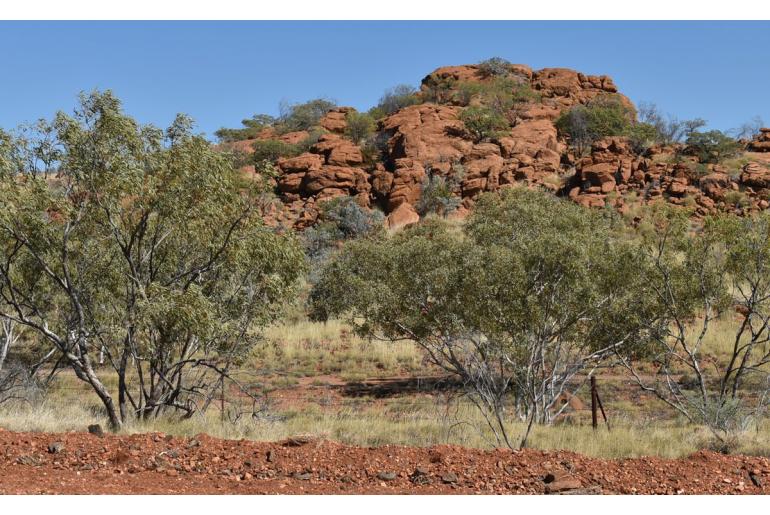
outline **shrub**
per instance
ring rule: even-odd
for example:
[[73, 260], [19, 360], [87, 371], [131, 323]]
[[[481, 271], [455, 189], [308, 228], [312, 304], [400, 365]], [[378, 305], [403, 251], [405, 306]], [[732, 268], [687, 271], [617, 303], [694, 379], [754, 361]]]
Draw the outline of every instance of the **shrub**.
[[651, 124], [641, 122], [643, 123], [636, 123], [630, 127], [627, 134], [629, 138], [629, 141], [634, 152], [640, 155], [644, 155], [659, 139], [659, 135], [657, 129]]
[[411, 85], [401, 84], [385, 91], [379, 101], [378, 105], [369, 112], [375, 118], [380, 118], [391, 114], [411, 105], [421, 104], [421, 100], [417, 94], [418, 90]]
[[513, 446], [508, 426], [512, 417], [548, 424], [563, 408], [558, 402], [561, 392], [574, 390], [573, 379], [611, 349], [623, 352], [636, 338], [633, 317], [625, 316], [648, 298], [637, 291], [645, 284], [635, 246], [617, 234], [601, 214], [539, 192], [508, 189], [501, 193], [482, 196], [460, 235], [441, 220], [429, 220], [388, 237], [349, 242], [326, 268], [311, 293], [311, 313], [314, 318], [345, 315], [359, 333], [397, 341], [406, 338], [415, 342], [435, 365], [459, 378], [469, 398], [483, 411], [499, 444]]
[[283, 103], [280, 107], [281, 115], [279, 119], [279, 132], [284, 133], [297, 131], [308, 130], [317, 125], [321, 118], [325, 115], [332, 109], [336, 107], [336, 103], [327, 99], [320, 98], [299, 104], [291, 104]]
[[440, 77], [431, 76], [425, 87], [423, 95], [426, 101], [438, 103], [444, 103], [453, 100], [458, 81], [450, 77]]
[[264, 114], [256, 114], [251, 118], [242, 120], [243, 128], [238, 129], [222, 128], [216, 131], [215, 134], [220, 141], [225, 142], [230, 142], [251, 139], [255, 138], [259, 132], [266, 128], [274, 125], [276, 121], [274, 117]]
[[667, 146], [676, 143], [680, 143], [687, 139], [691, 133], [702, 127], [706, 124], [705, 120], [698, 118], [687, 120], [680, 120], [669, 115], [664, 117], [657, 106], [654, 104], [643, 102], [639, 104], [638, 113], [638, 118], [641, 123], [649, 124], [654, 127], [657, 133], [657, 142]]
[[734, 191], [732, 190], [725, 193], [724, 198], [726, 205], [737, 208], [746, 207], [750, 204], [749, 199], [746, 194], [740, 191]]
[[416, 211], [423, 217], [430, 213], [434, 213], [443, 216], [447, 215], [458, 208], [462, 200], [452, 192], [454, 184], [450, 181], [443, 177], [429, 173], [421, 186], [421, 193], [420, 198], [415, 206]]
[[358, 144], [370, 137], [374, 132], [376, 125], [374, 118], [369, 113], [361, 113], [354, 111], [347, 112], [346, 119], [347, 125], [345, 129], [345, 135], [353, 141]]
[[700, 162], [705, 163], [719, 163], [725, 159], [736, 156], [741, 148], [740, 143], [718, 130], [714, 130], [706, 132], [693, 131], [686, 141], [688, 151], [697, 156]]
[[[317, 264], [322, 263], [327, 259], [339, 242], [358, 238], [375, 233], [381, 230], [384, 217], [380, 211], [362, 208], [353, 197], [336, 197], [321, 204], [321, 211], [318, 224], [305, 230], [303, 237], [306, 253], [311, 262]], [[314, 274], [310, 279], [313, 283], [317, 278]]]
[[489, 138], [493, 137], [503, 130], [509, 128], [509, 122], [504, 116], [488, 106], [473, 106], [465, 108], [459, 116], [468, 131], [477, 142]]
[[603, 95], [594, 99], [587, 104], [576, 106], [561, 115], [556, 121], [556, 125], [560, 132], [569, 136], [572, 146], [581, 154], [586, 152], [595, 141], [608, 136], [622, 136], [627, 134], [631, 128], [631, 123], [634, 118], [634, 113], [632, 109], [622, 103], [618, 97], [613, 95]]
[[761, 117], [755, 116], [750, 121], [746, 122], [739, 127], [730, 131], [736, 140], [750, 140], [760, 133], [760, 129], [765, 126], [764, 122]]
[[301, 154], [300, 146], [287, 143], [279, 140], [270, 139], [268, 140], [258, 140], [251, 146], [254, 150], [252, 157], [254, 163], [270, 162], [274, 162], [281, 157], [292, 157]]
[[337, 197], [322, 204], [322, 211], [321, 216], [322, 220], [333, 223], [340, 233], [343, 239], [351, 239], [358, 238], [370, 233], [380, 227], [384, 218], [380, 211], [367, 209], [360, 206], [353, 197]]
[[482, 74], [486, 76], [504, 76], [510, 73], [512, 64], [508, 61], [499, 57], [492, 57], [479, 63], [478, 67]]

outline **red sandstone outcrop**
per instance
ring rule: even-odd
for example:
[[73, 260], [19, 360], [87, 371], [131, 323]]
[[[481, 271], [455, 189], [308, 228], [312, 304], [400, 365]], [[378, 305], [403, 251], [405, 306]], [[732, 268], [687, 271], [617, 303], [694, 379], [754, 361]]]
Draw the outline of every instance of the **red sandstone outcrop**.
[[[462, 200], [461, 212], [466, 215], [479, 194], [517, 183], [546, 188], [588, 207], [612, 206], [622, 212], [629, 210], [627, 202], [647, 203], [662, 200], [691, 208], [701, 217], [724, 209], [743, 213], [767, 208], [770, 195], [770, 170], [751, 162], [739, 172], [714, 165], [698, 165], [695, 157], [674, 158], [682, 154], [674, 148], [653, 148], [644, 158], [635, 154], [625, 138], [607, 138], [595, 143], [587, 157], [575, 157], [553, 124], [563, 111], [579, 104], [585, 104], [602, 95], [614, 95], [633, 109], [633, 103], [620, 93], [610, 77], [593, 76], [562, 68], [548, 68], [536, 71], [524, 65], [512, 65], [510, 77], [529, 85], [541, 98], [517, 109], [511, 128], [503, 134], [479, 143], [473, 141], [460, 118], [463, 107], [456, 105], [452, 90], [461, 82], [483, 82], [493, 80], [478, 65], [441, 67], [423, 79], [421, 95], [432, 102], [408, 106], [378, 121], [378, 136], [383, 143], [381, 161], [366, 161], [360, 147], [344, 137], [350, 107], [333, 108], [318, 123], [323, 134], [307, 153], [277, 161], [276, 189], [282, 204], [270, 206], [270, 217], [278, 223], [302, 228], [316, 222], [320, 201], [340, 195], [353, 195], [361, 206], [384, 209], [388, 227], [401, 227], [415, 222], [419, 218], [414, 208], [421, 196], [423, 185], [430, 174], [444, 177]], [[294, 145], [306, 140], [310, 134], [306, 131], [277, 135], [273, 129], [264, 129], [257, 139], [277, 139]], [[770, 129], [765, 129], [748, 145], [752, 151], [770, 151]], [[234, 144], [232, 148], [248, 152], [255, 139]]]
[[756, 152], [770, 152], [770, 128], [761, 128], [759, 134], [750, 142], [749, 146], [749, 150]]

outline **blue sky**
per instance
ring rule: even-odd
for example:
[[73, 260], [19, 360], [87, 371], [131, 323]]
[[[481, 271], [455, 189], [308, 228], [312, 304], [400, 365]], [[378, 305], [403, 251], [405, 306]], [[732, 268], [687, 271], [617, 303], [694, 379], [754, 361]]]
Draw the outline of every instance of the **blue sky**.
[[494, 55], [538, 68], [567, 66], [589, 74], [610, 74], [622, 92], [635, 101], [652, 101], [664, 111], [683, 118], [702, 117], [713, 127], [726, 131], [758, 115], [770, 125], [770, 22], [235, 22], [0, 22], [0, 127], [7, 128], [73, 108], [79, 90], [112, 89], [123, 100], [126, 110], [142, 122], [165, 126], [179, 112], [187, 113], [197, 120], [199, 130], [210, 135], [221, 126], [239, 126], [240, 120], [256, 113], [277, 114], [280, 101], [302, 101], [322, 96], [365, 110], [376, 103], [384, 89], [402, 82], [418, 86], [423, 76], [441, 65], [474, 63]]

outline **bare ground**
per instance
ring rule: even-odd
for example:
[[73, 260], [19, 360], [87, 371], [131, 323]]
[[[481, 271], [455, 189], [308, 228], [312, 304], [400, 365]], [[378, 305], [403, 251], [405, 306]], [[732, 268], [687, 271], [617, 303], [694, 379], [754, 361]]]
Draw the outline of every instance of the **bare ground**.
[[450, 446], [423, 448], [392, 446], [365, 448], [300, 437], [279, 442], [265, 442], [221, 440], [198, 434], [195, 438], [179, 438], [157, 433], [100, 437], [86, 433], [19, 433], [0, 430], [0, 494], [446, 494], [542, 494], [556, 489], [567, 493], [642, 494], [770, 494], [770, 458], [722, 454], [702, 451], [682, 459], [642, 458], [607, 460], [587, 457], [570, 452], [526, 450], [518, 452], [499, 449], [489, 451]]

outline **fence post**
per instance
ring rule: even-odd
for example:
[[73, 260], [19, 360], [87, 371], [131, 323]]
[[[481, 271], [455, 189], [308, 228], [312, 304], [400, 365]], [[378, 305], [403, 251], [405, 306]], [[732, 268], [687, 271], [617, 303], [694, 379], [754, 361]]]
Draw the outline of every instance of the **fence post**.
[[596, 381], [595, 376], [591, 375], [590, 379], [591, 401], [592, 426], [595, 431], [598, 427], [598, 423], [597, 410], [598, 398], [596, 388]]

